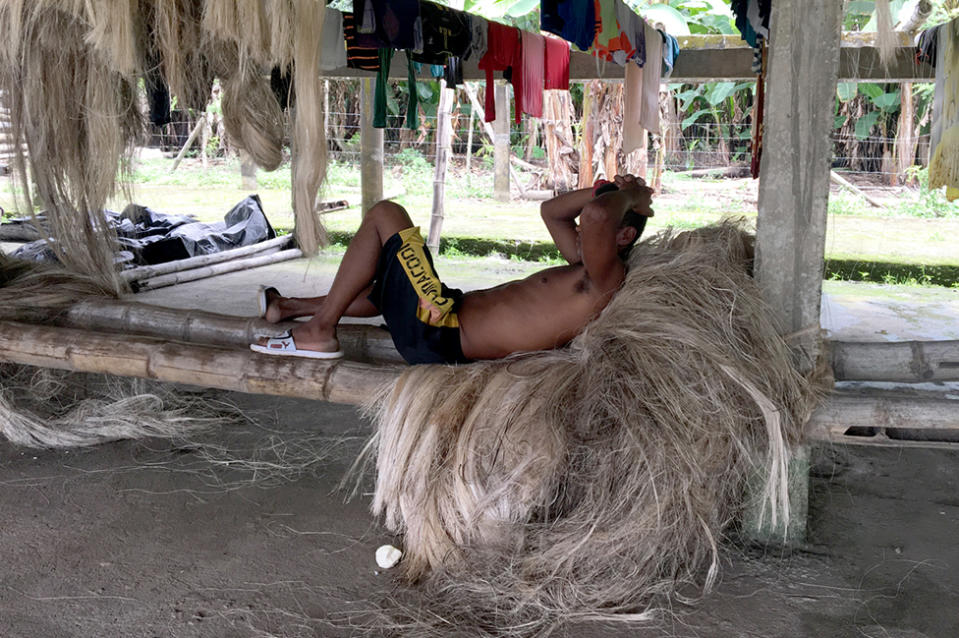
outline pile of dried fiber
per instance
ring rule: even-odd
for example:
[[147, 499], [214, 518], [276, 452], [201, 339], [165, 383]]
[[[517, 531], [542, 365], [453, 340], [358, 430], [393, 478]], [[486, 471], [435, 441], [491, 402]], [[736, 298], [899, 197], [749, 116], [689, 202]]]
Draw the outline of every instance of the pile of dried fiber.
[[785, 468], [791, 444], [797, 442], [809, 401], [808, 384], [796, 370], [750, 275], [753, 238], [732, 222], [676, 235], [666, 232], [634, 247], [626, 283], [606, 309], [566, 349], [456, 367], [424, 366], [411, 367], [377, 406], [378, 431], [369, 447], [378, 454], [374, 512], [385, 516], [387, 528], [405, 536], [404, 577], [423, 586], [432, 602], [428, 613], [413, 614], [415, 629], [445, 633], [458, 626], [465, 634], [544, 635], [563, 623], [589, 618], [646, 620], [693, 585], [708, 591], [718, 575], [720, 542], [744, 505], [744, 478], [758, 469], [766, 475], [766, 516], [788, 517]]

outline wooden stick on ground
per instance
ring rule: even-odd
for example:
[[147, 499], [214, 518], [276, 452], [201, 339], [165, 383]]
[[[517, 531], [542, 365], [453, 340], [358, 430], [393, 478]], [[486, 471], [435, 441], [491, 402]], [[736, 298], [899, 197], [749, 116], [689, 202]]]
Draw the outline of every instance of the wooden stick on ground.
[[830, 180], [838, 185], [839, 185], [862, 197], [871, 205], [880, 208], [884, 208], [883, 204], [840, 176], [834, 171], [830, 171]]
[[205, 118], [201, 118], [197, 123], [184, 145], [179, 152], [172, 165], [169, 172], [173, 173], [177, 168], [187, 152], [205, 125]]

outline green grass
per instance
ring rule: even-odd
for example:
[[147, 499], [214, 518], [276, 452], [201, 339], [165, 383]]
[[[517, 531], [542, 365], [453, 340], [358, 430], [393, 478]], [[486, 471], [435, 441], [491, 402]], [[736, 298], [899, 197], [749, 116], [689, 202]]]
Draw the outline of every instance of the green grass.
[[[959, 280], [959, 254], [952, 239], [959, 236], [959, 205], [946, 202], [941, 192], [927, 189], [927, 175], [916, 173], [921, 186], [890, 202], [886, 209], [874, 209], [852, 193], [831, 193], [826, 243], [826, 278], [853, 279], [891, 283], [952, 285]], [[469, 175], [461, 165], [453, 164], [447, 177], [442, 252], [448, 258], [483, 255], [506, 260], [554, 263], [559, 257], [539, 216], [539, 202], [521, 201], [502, 203], [492, 199], [492, 172], [478, 159]], [[202, 221], [216, 221], [250, 192], [241, 188], [238, 161], [214, 161], [204, 170], [197, 159], [188, 159], [171, 175], [171, 159], [154, 159], [137, 162], [129, 184], [132, 200], [163, 212], [192, 215]], [[663, 177], [663, 192], [653, 204], [656, 211], [647, 228], [648, 235], [669, 226], [681, 230], [697, 228], [730, 216], [756, 220], [756, 181], [730, 180], [667, 173]], [[430, 224], [433, 188], [433, 167], [419, 152], [409, 149], [391, 158], [384, 174], [384, 193], [402, 204], [425, 233]], [[336, 161], [329, 163], [322, 199], [348, 199], [351, 208], [322, 215], [333, 238], [344, 243], [360, 224], [360, 173], [358, 165]], [[293, 227], [290, 197], [291, 170], [288, 162], [273, 172], [258, 171], [258, 192], [270, 221], [280, 230]], [[0, 179], [0, 204], [8, 215], [17, 214], [11, 178]], [[128, 201], [120, 194], [108, 206], [120, 211]]]

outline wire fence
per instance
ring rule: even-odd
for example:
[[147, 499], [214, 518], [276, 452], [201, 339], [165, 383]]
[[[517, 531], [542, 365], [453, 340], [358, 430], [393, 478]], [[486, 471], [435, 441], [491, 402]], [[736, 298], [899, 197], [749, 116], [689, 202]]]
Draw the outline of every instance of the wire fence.
[[[677, 124], [662, 136], [651, 136], [647, 155], [652, 165], [662, 144], [663, 168], [668, 171], [685, 171], [731, 167], [748, 167], [751, 159], [752, 127], [749, 123], [732, 124], [709, 122], [697, 122], [684, 128]], [[831, 133], [833, 148], [832, 167], [844, 173], [890, 184], [903, 177], [891, 161], [897, 142], [896, 138], [886, 135], [860, 137], [840, 127]], [[431, 164], [436, 153], [436, 116], [420, 114], [418, 128], [412, 130], [403, 126], [403, 116], [388, 116], [389, 126], [383, 129], [385, 162], [388, 166], [407, 162], [418, 156]], [[331, 159], [354, 164], [360, 160], [360, 113], [348, 111], [330, 111], [328, 115], [328, 144]], [[492, 147], [479, 121], [473, 120], [473, 135], [469, 135], [469, 117], [460, 113], [454, 116], [451, 160], [462, 163], [470, 154], [481, 167], [484, 157], [492, 157]], [[525, 119], [521, 125], [512, 127], [510, 141], [514, 154], [534, 163], [546, 164], [541, 123], [531, 126]], [[175, 153], [185, 142], [197, 122], [183, 119], [154, 130], [150, 145]], [[232, 152], [221, 122], [211, 122], [208, 134], [204, 137], [207, 155], [218, 156]], [[920, 167], [928, 165], [930, 140], [928, 134], [922, 134], [915, 141], [914, 164]], [[580, 122], [572, 122], [574, 136], [578, 138]]]

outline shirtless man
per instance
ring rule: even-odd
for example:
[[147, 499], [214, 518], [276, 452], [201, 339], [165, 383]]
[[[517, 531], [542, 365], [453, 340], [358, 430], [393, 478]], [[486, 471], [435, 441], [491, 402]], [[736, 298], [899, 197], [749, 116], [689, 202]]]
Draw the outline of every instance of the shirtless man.
[[382, 313], [398, 350], [408, 363], [465, 363], [473, 360], [502, 358], [512, 353], [562, 347], [581, 331], [608, 303], [626, 278], [625, 256], [641, 232], [646, 217], [652, 216], [651, 191], [641, 179], [628, 175], [615, 177], [615, 188], [596, 196], [590, 187], [564, 194], [541, 204], [541, 215], [559, 251], [570, 264], [550, 268], [520, 280], [464, 294], [441, 283], [436, 276], [429, 253], [406, 211], [394, 202], [381, 201], [367, 212], [341, 263], [329, 293], [323, 298], [284, 298], [274, 289], [264, 290], [261, 304], [266, 320], [274, 322], [312, 314], [312, 319], [282, 337], [261, 340], [250, 348], [263, 353], [325, 359], [342, 357], [335, 329], [341, 316], [373, 317]]

